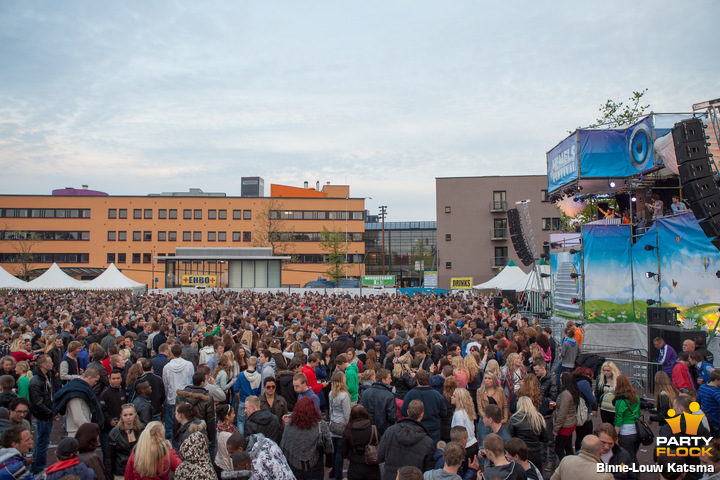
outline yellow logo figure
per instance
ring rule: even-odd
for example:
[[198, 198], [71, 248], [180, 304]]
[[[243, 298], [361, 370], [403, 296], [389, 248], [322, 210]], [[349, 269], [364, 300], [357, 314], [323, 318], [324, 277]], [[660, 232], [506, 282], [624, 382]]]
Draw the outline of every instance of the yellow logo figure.
[[[693, 414], [699, 410], [700, 410], [700, 405], [696, 402], [692, 402], [689, 407], [689, 408], [692, 413], [683, 413], [686, 425], [685, 433], [689, 435], [696, 435], [699, 427], [705, 415], [704, 414], [698, 415]], [[667, 418], [667, 422], [670, 426], [673, 434], [677, 434], [681, 432], [681, 415], [676, 416], [676, 413], [674, 409], [669, 409], [667, 415], [674, 418]]]

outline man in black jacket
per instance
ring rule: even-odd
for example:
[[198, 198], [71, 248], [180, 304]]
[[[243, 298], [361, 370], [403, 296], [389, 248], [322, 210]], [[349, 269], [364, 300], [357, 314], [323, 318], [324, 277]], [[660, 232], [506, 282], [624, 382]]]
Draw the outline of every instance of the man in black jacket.
[[123, 380], [122, 371], [118, 369], [114, 369], [109, 376], [109, 387], [104, 390], [100, 397], [100, 402], [104, 418], [104, 422], [101, 426], [100, 441], [103, 454], [103, 461], [106, 471], [106, 478], [112, 478], [111, 471], [109, 440], [109, 432], [117, 425], [122, 409], [122, 405], [128, 402], [125, 390], [122, 387]]
[[364, 391], [359, 403], [365, 408], [373, 423], [377, 428], [379, 436], [382, 436], [387, 429], [398, 421], [397, 405], [392, 390], [392, 380], [391, 371], [384, 369], [379, 369], [376, 374], [376, 381], [368, 388]]
[[246, 419], [244, 427], [244, 435], [248, 436], [253, 434], [260, 433], [272, 440], [279, 445], [282, 437], [282, 430], [277, 416], [270, 409], [260, 410], [260, 399], [256, 396], [248, 396], [245, 401], [245, 407]]
[[31, 475], [37, 475], [45, 468], [48, 448], [50, 443], [50, 438], [53, 422], [53, 416], [52, 385], [50, 375], [54, 365], [52, 359], [46, 355], [40, 355], [36, 361], [37, 367], [35, 376], [31, 379], [29, 384], [30, 410], [36, 419], [37, 437], [37, 444], [33, 454], [33, 464], [30, 470]]
[[[541, 412], [545, 418], [546, 428], [548, 432], [553, 432], [553, 423], [552, 416], [554, 409], [549, 408], [552, 402], [557, 401], [558, 391], [556, 377], [553, 372], [548, 372], [547, 365], [544, 359], [536, 359], [533, 364], [533, 370], [538, 379], [539, 388], [541, 393], [542, 403]], [[554, 435], [549, 435], [549, 440], [544, 444], [543, 460], [546, 470], [552, 472], [557, 463], [557, 458], [555, 452], [555, 440]], [[547, 410], [542, 409], [547, 408]]]
[[424, 409], [422, 401], [418, 400], [413, 400], [408, 407], [408, 418], [402, 418], [394, 425], [387, 429], [379, 443], [377, 453], [379, 462], [385, 462], [382, 480], [395, 480], [398, 468], [405, 466], [414, 466], [423, 471], [431, 470], [434, 465], [435, 444], [425, 428], [420, 423], [423, 417]]
[[[184, 390], [177, 390], [177, 403], [189, 403], [197, 407], [199, 413], [198, 418], [206, 422], [210, 453], [211, 458], [214, 458], [214, 451], [216, 432], [215, 403], [208, 391], [204, 388], [206, 377], [205, 373], [201, 371], [194, 374], [192, 378], [192, 385], [187, 386]], [[173, 428], [174, 432], [179, 426], [176, 420]]]
[[145, 426], [153, 420], [153, 408], [149, 397], [151, 393], [152, 389], [147, 381], [138, 381], [135, 388], [136, 395], [133, 401], [138, 417], [143, 427]]
[[153, 362], [147, 358], [141, 358], [140, 363], [144, 372], [137, 380], [137, 382], [148, 382], [151, 389], [149, 397], [152, 407], [152, 421], [160, 421], [162, 411], [162, 407], [166, 397], [164, 384], [162, 378], [157, 375], [153, 372]]

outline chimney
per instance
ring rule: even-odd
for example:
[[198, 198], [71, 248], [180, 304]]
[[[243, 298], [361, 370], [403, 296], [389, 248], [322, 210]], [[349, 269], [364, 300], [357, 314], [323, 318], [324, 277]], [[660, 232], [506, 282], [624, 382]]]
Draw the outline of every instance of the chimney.
[[319, 191], [320, 189], [320, 182], [318, 181], [316, 181], [316, 191]]
[[308, 189], [309, 187], [309, 183], [308, 181], [304, 181], [304, 189]]
[[82, 184], [82, 189], [84, 190], [88, 190], [88, 188], [89, 186], [85, 184], [83, 186]]

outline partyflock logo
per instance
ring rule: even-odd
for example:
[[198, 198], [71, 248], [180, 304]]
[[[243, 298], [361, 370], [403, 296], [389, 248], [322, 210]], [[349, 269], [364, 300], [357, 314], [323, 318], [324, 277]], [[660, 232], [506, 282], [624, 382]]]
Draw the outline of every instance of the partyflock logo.
[[[706, 437], [697, 435], [698, 430], [705, 416], [704, 414], [696, 414], [700, 409], [700, 405], [696, 402], [692, 402], [689, 407], [691, 413], [685, 412], [678, 416], [673, 409], [668, 410], [668, 417], [667, 422], [671, 429], [673, 436], [671, 437], [658, 436], [656, 452], [658, 456], [663, 455], [670, 457], [684, 457], [691, 456], [696, 457], [710, 455], [712, 448], [710, 447], [713, 437]], [[685, 425], [683, 430], [683, 419]]]

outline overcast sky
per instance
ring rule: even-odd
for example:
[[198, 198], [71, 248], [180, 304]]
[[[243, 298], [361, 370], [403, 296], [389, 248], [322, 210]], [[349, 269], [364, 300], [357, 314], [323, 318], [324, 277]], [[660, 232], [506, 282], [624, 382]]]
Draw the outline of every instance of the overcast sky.
[[0, 193], [49, 194], [52, 189], [85, 184], [113, 195], [184, 191], [191, 187], [239, 196], [241, 176], [262, 176], [269, 196], [269, 183], [302, 186], [303, 181], [350, 185], [352, 197], [373, 197], [365, 203], [372, 214], [384, 203], [390, 221], [435, 220], [435, 177], [546, 173], [545, 153], [576, 127], [591, 124], [605, 99], [625, 100], [634, 90], [648, 88], [647, 100], [656, 112], [690, 111], [693, 103], [720, 97], [718, 52], [720, 1], [487, 2], [468, 1], [296, 1], [7, 1], [0, 4]]

